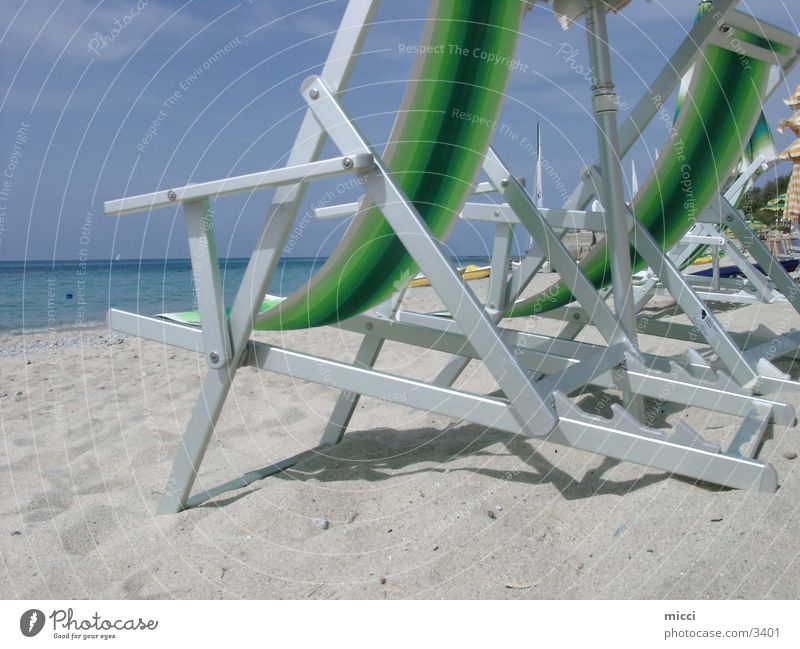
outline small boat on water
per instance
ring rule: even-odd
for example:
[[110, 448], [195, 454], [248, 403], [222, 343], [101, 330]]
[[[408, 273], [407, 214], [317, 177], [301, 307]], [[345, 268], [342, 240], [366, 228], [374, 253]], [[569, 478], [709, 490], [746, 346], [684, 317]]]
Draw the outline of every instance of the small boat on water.
[[[490, 277], [491, 266], [480, 266], [473, 264], [468, 265], [457, 269], [465, 281], [471, 281]], [[420, 273], [409, 283], [411, 288], [430, 286], [430, 282], [424, 274]]]

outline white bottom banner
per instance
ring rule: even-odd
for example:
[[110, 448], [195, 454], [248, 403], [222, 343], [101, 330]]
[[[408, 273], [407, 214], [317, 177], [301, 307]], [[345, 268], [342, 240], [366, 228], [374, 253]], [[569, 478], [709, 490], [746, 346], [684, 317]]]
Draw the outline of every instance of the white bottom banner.
[[680, 647], [721, 646], [800, 647], [800, 603], [793, 601], [464, 601], [358, 601], [77, 601], [3, 601], [0, 605], [0, 647], [91, 646], [97, 643], [117, 647], [128, 647], [225, 646], [256, 641], [269, 645], [286, 642], [300, 647], [331, 643], [337, 646], [404, 647], [455, 646], [495, 646], [503, 642], [522, 642], [524, 646], [540, 646], [546, 642], [559, 646], [646, 647], [660, 645]]

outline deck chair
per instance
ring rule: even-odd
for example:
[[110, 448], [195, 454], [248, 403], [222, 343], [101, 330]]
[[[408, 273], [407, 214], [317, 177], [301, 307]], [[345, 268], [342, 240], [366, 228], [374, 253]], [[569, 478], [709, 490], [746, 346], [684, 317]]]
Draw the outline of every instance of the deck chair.
[[[377, 4], [368, 0], [350, 0], [321, 75], [304, 80], [300, 92], [308, 107], [286, 167], [106, 202], [106, 213], [117, 215], [156, 208], [183, 206], [199, 307], [196, 314], [169, 314], [168, 319], [109, 310], [110, 328], [203, 353], [209, 368], [157, 512], [174, 513], [220, 493], [220, 489], [190, 495], [217, 419], [238, 368], [244, 365], [338, 388], [343, 392], [321, 437], [321, 448], [341, 441], [360, 394], [518, 434], [522, 434], [726, 486], [774, 491], [778, 486], [775, 470], [738, 446], [726, 453], [681, 422], [668, 431], [652, 428], [616, 405], [611, 420], [582, 411], [568, 395], [590, 384], [623, 389], [654, 398], [670, 385], [670, 399], [739, 415], [757, 407], [769, 423], [788, 424], [795, 419], [791, 407], [730, 386], [712, 371], [699, 379], [673, 363], [651, 368], [581, 267], [568, 271], [573, 293], [591, 306], [610, 344], [594, 351], [579, 345], [566, 350], [542, 336], [498, 326], [498, 321], [537, 268], [535, 261], [526, 266], [523, 277], [494, 283], [487, 304], [481, 304], [444, 253], [441, 242], [456, 220], [483, 169], [489, 188], [499, 194], [546, 252], [559, 261], [567, 253], [556, 230], [542, 217], [521, 184], [490, 147], [492, 124], [498, 117], [510, 68], [475, 57], [440, 56], [452, 45], [493, 52], [511, 62], [527, 1], [440, 0], [432, 2], [418, 58], [386, 150], [381, 156], [374, 151], [339, 101]], [[306, 286], [285, 300], [263, 298], [308, 185], [316, 179], [354, 173], [366, 191], [352, 223], [333, 255]], [[210, 201], [237, 192], [251, 192], [268, 187], [278, 187], [230, 311], [223, 304]], [[500, 388], [500, 396], [477, 395], [451, 386], [457, 372], [429, 383], [373, 369], [385, 339], [452, 354], [456, 365], [464, 358], [482, 361]], [[364, 335], [354, 363], [344, 363], [251, 340], [253, 329], [280, 330], [332, 325]], [[408, 313], [399, 308], [403, 289], [420, 268], [448, 310], [443, 315]], [[240, 487], [293, 465], [298, 455], [241, 476], [221, 488]], [[593, 46], [608, 56], [604, 8], [592, 0]], [[340, 156], [318, 160], [326, 136], [339, 148]], [[757, 448], [763, 429], [747, 436], [749, 445]]]
[[[701, 3], [695, 26], [643, 100], [663, 114], [664, 78], [675, 81], [682, 73], [674, 135], [657, 160], [654, 174], [628, 206], [635, 219], [631, 238], [634, 271], [649, 267], [646, 281], [634, 290], [635, 311], [640, 311], [654, 294], [674, 297], [692, 325], [666, 324], [640, 317], [636, 323], [638, 332], [683, 340], [705, 339], [720, 359], [720, 366], [741, 385], [767, 395], [800, 390], [800, 384], [772, 364], [773, 360], [796, 353], [800, 346], [800, 332], [774, 332], [763, 326], [749, 333], [731, 334], [715, 319], [711, 302], [785, 301], [800, 315], [800, 288], [751, 229], [735, 206], [754, 175], [774, 158], [774, 149], [761, 107], [800, 59], [800, 36], [735, 10], [736, 2]], [[542, 313], [568, 322], [559, 337], [573, 339], [593, 318], [582, 308], [559, 309], [572, 298], [568, 285], [563, 282], [514, 305], [511, 315]], [[719, 278], [718, 272], [709, 278], [678, 274], [710, 246], [723, 249], [745, 274], [745, 280]], [[581, 267], [598, 288], [609, 285], [609, 258], [607, 246], [598, 246]], [[641, 101], [623, 128], [622, 154], [631, 147], [645, 124], [645, 107]], [[593, 178], [575, 190], [569, 208], [584, 209], [592, 197]], [[688, 60], [683, 54], [686, 48], [698, 52]], [[732, 181], [726, 182], [727, 174], [736, 171]]]

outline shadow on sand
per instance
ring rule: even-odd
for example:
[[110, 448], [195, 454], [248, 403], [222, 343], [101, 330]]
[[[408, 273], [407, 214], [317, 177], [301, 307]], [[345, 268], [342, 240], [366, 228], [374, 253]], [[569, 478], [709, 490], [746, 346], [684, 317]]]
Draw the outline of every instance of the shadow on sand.
[[[537, 450], [538, 443], [526, 437], [469, 424], [460, 424], [448, 429], [426, 428], [408, 431], [386, 428], [350, 432], [339, 446], [309, 450], [291, 458], [292, 466], [278, 469], [273, 466], [252, 472], [193, 497], [190, 506], [223, 507], [261, 488], [253, 488], [255, 483], [270, 475], [277, 479], [298, 481], [343, 482], [353, 480], [375, 482], [424, 473], [464, 472], [529, 485], [550, 484], [556, 487], [566, 500], [575, 500], [602, 494], [622, 495], [667, 480], [671, 475], [647, 473], [636, 479], [622, 480], [605, 479], [605, 474], [621, 462], [607, 457], [579, 478], [561, 469]], [[502, 456], [518, 458], [525, 468], [513, 470], [489, 467]], [[577, 451], [551, 446], [556, 453]], [[249, 487], [236, 495], [229, 492]], [[464, 467], [465, 457], [472, 462]]]

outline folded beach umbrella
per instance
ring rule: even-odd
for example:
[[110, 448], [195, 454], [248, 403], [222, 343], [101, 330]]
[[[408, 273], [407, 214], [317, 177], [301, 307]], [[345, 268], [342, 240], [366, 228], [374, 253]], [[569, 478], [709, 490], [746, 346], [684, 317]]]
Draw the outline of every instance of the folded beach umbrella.
[[[798, 137], [785, 149], [777, 156], [782, 160], [792, 161], [793, 169], [787, 190], [783, 215], [786, 220], [792, 219], [796, 220], [800, 219], [800, 110], [796, 110], [792, 117], [782, 120], [778, 125], [778, 131], [782, 133], [784, 128], [788, 128]], [[800, 109], [800, 86], [798, 86], [790, 97], [784, 100], [785, 105], [795, 109]]]
[[793, 168], [786, 194], [784, 213], [784, 219], [791, 219], [796, 220], [800, 219], [800, 138], [796, 138], [792, 144], [779, 154], [780, 159], [793, 162]]

